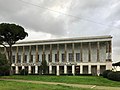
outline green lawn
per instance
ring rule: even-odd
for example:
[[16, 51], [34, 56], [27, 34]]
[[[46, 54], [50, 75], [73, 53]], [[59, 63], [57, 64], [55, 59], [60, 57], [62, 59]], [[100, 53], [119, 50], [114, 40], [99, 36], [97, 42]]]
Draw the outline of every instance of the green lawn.
[[55, 82], [61, 82], [65, 83], [80, 84], [92, 85], [105, 86], [109, 86], [120, 87], [120, 82], [112, 81], [102, 77], [94, 76], [45, 76], [33, 75], [23, 76], [17, 75], [13, 75], [15, 76], [4, 76], [0, 78], [11, 78], [15, 79], [30, 80], [42, 81]]
[[68, 86], [58, 85], [53, 85], [39, 84], [28, 83], [22, 82], [17, 82], [11, 81], [13, 82], [7, 81], [0, 81], [0, 90], [90, 90], [90, 89], [76, 88]]

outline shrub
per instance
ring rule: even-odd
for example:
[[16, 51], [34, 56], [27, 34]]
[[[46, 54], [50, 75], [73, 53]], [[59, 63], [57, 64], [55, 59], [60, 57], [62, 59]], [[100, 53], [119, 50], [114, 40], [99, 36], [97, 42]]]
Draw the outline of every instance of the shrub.
[[108, 73], [108, 77], [107, 75], [108, 79], [116, 81], [120, 81], [120, 72], [112, 72]]
[[110, 70], [105, 70], [102, 75], [103, 75], [104, 78], [107, 78], [108, 74], [109, 73], [113, 71]]
[[20, 72], [20, 75], [28, 75], [28, 71], [26, 69], [22, 69]]

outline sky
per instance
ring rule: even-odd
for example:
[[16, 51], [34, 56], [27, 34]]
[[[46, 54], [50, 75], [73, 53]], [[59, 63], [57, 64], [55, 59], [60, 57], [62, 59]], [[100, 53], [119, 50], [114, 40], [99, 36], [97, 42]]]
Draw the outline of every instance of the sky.
[[112, 48], [113, 46], [112, 52], [112, 56], [113, 62], [117, 62], [120, 61], [120, 37], [119, 39], [120, 33], [120, 0], [0, 0], [0, 23], [14, 23], [23, 26], [26, 32], [28, 32], [28, 37], [24, 39], [24, 41], [33, 40], [53, 39], [61, 38], [78, 37], [95, 36], [110, 35], [113, 37], [112, 42]]

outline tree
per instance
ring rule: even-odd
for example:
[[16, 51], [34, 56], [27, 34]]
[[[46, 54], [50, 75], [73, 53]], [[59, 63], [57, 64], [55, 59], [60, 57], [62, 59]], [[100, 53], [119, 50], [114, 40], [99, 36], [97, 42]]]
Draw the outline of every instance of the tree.
[[0, 44], [4, 46], [6, 50], [6, 55], [10, 65], [12, 64], [12, 45], [14, 45], [18, 40], [22, 40], [23, 39], [27, 36], [28, 36], [28, 33], [24, 31], [24, 28], [18, 25], [14, 24], [5, 23], [1, 23], [0, 26]]
[[46, 74], [47, 68], [47, 64], [46, 60], [42, 60], [41, 64], [42, 74]]
[[5, 55], [0, 53], [0, 75], [8, 75], [9, 73], [10, 66], [9, 65], [7, 59]]

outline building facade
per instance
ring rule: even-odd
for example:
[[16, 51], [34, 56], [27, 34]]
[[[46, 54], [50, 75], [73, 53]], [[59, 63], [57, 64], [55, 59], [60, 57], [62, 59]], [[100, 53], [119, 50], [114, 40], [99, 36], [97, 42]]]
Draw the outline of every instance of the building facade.
[[[50, 74], [62, 75], [60, 74], [74, 74], [72, 75], [79, 74], [89, 74], [96, 75], [103, 74], [101, 73], [105, 70], [112, 69], [112, 57], [111, 59], [112, 53], [112, 37], [110, 36], [98, 36], [94, 37], [87, 37], [75, 38], [59, 39], [47, 40], [35, 41], [19, 42], [14, 45], [12, 49], [12, 56], [13, 58], [12, 63], [12, 67], [15, 74], [19, 74], [22, 69], [26, 69], [27, 70], [29, 74], [42, 74], [41, 67], [40, 68], [42, 60], [46, 60], [48, 65], [46, 74], [47, 73]], [[4, 51], [4, 48], [2, 48], [1, 51]]]

